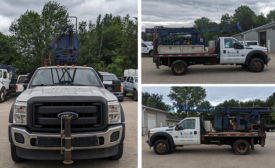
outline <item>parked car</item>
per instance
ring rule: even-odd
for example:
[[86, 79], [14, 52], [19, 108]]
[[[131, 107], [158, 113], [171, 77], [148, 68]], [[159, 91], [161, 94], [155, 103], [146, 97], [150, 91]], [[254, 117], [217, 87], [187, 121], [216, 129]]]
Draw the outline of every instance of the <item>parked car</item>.
[[147, 42], [143, 42], [141, 43], [142, 49], [142, 54], [151, 55], [149, 56], [153, 57], [153, 45], [151, 43]]
[[[103, 83], [106, 89], [113, 93], [118, 99], [121, 103], [124, 99], [123, 89], [123, 85], [121, 81], [121, 80], [118, 79], [116, 75], [111, 73], [105, 72], [99, 72], [103, 77]], [[118, 87], [119, 84], [120, 89], [120, 91], [114, 90], [113, 87]], [[115, 84], [114, 82], [115, 80]], [[118, 82], [119, 80], [119, 83]]]
[[123, 85], [124, 95], [125, 97], [128, 92], [129, 92], [133, 94], [133, 97], [136, 102], [138, 99], [138, 76], [124, 76], [123, 78], [124, 80]]
[[17, 96], [21, 94], [24, 90], [24, 89], [23, 85], [25, 80], [27, 77], [27, 75], [19, 75], [16, 83], [16, 94]]

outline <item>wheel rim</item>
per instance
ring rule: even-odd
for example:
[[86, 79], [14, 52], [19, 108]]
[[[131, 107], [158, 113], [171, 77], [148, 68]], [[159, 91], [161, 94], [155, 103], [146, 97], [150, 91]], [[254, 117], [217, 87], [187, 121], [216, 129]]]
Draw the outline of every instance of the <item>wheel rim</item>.
[[177, 73], [182, 73], [184, 71], [184, 67], [182, 63], [176, 63], [174, 66], [174, 71]]
[[4, 101], [4, 93], [2, 91], [1, 96], [1, 100]]
[[166, 148], [166, 145], [163, 143], [159, 143], [158, 145], [157, 143], [156, 150], [160, 153], [161, 153], [165, 152]]
[[253, 64], [253, 68], [256, 70], [260, 70], [262, 67], [262, 65], [260, 61], [255, 61]]
[[153, 56], [153, 52], [151, 52], [150, 54], [151, 58]]
[[245, 153], [245, 152], [247, 149], [247, 145], [244, 143], [239, 143], [237, 146], [237, 151], [240, 153]]

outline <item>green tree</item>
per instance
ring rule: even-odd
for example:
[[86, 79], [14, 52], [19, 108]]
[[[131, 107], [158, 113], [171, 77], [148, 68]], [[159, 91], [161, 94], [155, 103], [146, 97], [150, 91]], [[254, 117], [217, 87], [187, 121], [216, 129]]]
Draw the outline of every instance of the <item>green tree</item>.
[[273, 111], [270, 115], [273, 121], [275, 121], [275, 102], [273, 106]]
[[268, 14], [267, 15], [267, 21], [270, 22], [274, 22], [275, 20], [275, 10], [270, 10]]
[[142, 94], [142, 99], [145, 99], [143, 100], [142, 100], [142, 104], [147, 106], [162, 110], [167, 111], [168, 111], [168, 107], [163, 101], [163, 95], [159, 94], [151, 94], [147, 92], [143, 93]]
[[241, 6], [236, 9], [234, 14], [233, 15], [233, 19], [235, 23], [240, 22], [240, 25], [243, 31], [245, 31], [251, 29], [254, 24], [254, 28], [255, 27], [256, 19], [256, 14], [246, 5], [243, 6], [243, 5]]
[[[172, 88], [171, 86], [170, 94], [168, 94], [168, 98], [169, 96], [170, 100], [175, 101], [174, 105], [176, 105], [176, 103], [180, 103], [186, 105], [198, 105], [203, 102], [203, 101], [206, 97], [206, 92], [204, 88], [200, 87], [181, 87], [173, 86]], [[181, 113], [180, 111], [179, 113]]]
[[226, 13], [227, 14], [222, 15], [220, 23], [222, 25], [232, 24], [233, 20], [232, 16], [230, 16], [230, 15]]
[[265, 17], [263, 13], [260, 14], [256, 16], [256, 21], [254, 27], [258, 27], [264, 25], [268, 23], [267, 18]]

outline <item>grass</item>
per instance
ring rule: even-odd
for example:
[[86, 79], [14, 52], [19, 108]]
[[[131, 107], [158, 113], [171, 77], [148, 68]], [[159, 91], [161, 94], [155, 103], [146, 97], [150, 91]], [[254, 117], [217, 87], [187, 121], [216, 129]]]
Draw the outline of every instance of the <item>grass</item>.
[[128, 91], [126, 95], [133, 95], [133, 94], [129, 92]]

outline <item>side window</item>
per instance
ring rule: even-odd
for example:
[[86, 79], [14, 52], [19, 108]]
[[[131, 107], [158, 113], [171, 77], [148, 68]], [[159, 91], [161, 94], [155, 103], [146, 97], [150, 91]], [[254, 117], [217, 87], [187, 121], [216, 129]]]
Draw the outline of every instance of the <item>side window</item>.
[[130, 77], [130, 81], [133, 81], [133, 77]]
[[179, 128], [180, 130], [187, 129], [195, 129], [195, 119], [187, 119], [185, 120], [179, 124]]
[[2, 78], [2, 71], [0, 69], [0, 78]]
[[142, 44], [142, 47], [146, 47], [148, 46], [143, 43]]
[[126, 81], [126, 78], [128, 77], [123, 77], [123, 80]]
[[234, 39], [230, 38], [225, 38], [224, 40], [225, 48], [234, 48], [234, 44], [239, 43], [239, 42]]
[[3, 76], [5, 80], [7, 77], [7, 72], [6, 73], [5, 71]]

